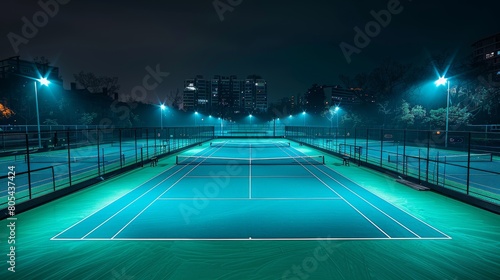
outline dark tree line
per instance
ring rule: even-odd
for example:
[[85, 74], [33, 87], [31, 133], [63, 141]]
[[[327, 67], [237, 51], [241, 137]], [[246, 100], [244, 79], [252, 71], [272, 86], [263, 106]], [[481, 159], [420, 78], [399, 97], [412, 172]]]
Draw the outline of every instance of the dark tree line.
[[[449, 79], [450, 87], [449, 122], [450, 129], [456, 130], [463, 129], [470, 124], [500, 124], [500, 82], [495, 81], [495, 75], [488, 72], [488, 66], [473, 64], [467, 59], [460, 61], [454, 61], [452, 55], [445, 53], [433, 56], [419, 64], [407, 64], [388, 59], [379, 66], [368, 72], [362, 72], [352, 76], [342, 75], [338, 77], [344, 89], [357, 89], [358, 102], [354, 104], [340, 104], [343, 110], [342, 119], [342, 124], [346, 126], [354, 126], [423, 129], [441, 129], [445, 128], [446, 110], [447, 85], [437, 87], [434, 83], [444, 72]], [[318, 85], [313, 85], [306, 95], [306, 109], [317, 114], [318, 108], [322, 106], [323, 114], [327, 119], [332, 117], [332, 104], [328, 104], [324, 93]], [[373, 96], [373, 100], [359, 100], [363, 96]]]

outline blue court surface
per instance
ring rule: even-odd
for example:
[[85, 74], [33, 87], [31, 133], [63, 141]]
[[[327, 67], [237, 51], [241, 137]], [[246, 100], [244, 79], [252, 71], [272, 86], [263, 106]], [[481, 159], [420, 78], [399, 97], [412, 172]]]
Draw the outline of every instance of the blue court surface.
[[207, 143], [195, 150], [187, 151], [177, 158], [177, 164], [161, 172], [153, 178], [94, 213], [54, 236], [52, 240], [266, 240], [302, 240], [321, 239], [344, 240], [405, 239], [451, 239], [445, 233], [375, 195], [335, 170], [335, 166], [323, 165], [322, 155], [307, 155], [285, 142], [239, 142], [235, 140], [218, 140], [213, 143]]

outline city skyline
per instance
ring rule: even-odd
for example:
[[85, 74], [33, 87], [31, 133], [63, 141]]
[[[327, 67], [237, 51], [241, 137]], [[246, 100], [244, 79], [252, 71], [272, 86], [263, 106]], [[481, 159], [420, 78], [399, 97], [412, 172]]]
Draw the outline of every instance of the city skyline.
[[[450, 51], [460, 57], [469, 56], [472, 51], [471, 45], [482, 38], [498, 33], [493, 4], [487, 1], [476, 2], [473, 10], [446, 1], [434, 3], [432, 9], [423, 3], [413, 1], [383, 1], [375, 3], [368, 1], [345, 2], [317, 1], [306, 6], [299, 2], [232, 1], [233, 6], [221, 0], [218, 7], [214, 1], [193, 1], [170, 3], [142, 2], [140, 6], [133, 2], [109, 1], [105, 3], [93, 1], [80, 2], [57, 0], [36, 2], [8, 0], [5, 4], [10, 8], [0, 11], [4, 24], [0, 28], [3, 39], [0, 48], [1, 58], [18, 55], [27, 60], [42, 56], [48, 57], [52, 64], [63, 70], [61, 74], [67, 88], [74, 74], [84, 71], [119, 78], [122, 96], [130, 96], [133, 88], [141, 83], [148, 67], [169, 74], [155, 90], [148, 92], [148, 100], [162, 99], [169, 92], [182, 88], [184, 79], [200, 74], [223, 73], [240, 76], [257, 73], [273, 83], [268, 89], [270, 102], [275, 102], [286, 96], [302, 94], [313, 84], [339, 84], [338, 74], [354, 75], [369, 70], [388, 58], [409, 62], [422, 60], [435, 52]], [[356, 36], [368, 39], [357, 43]], [[444, 13], [455, 15], [444, 20]], [[460, 19], [467, 16], [467, 22]]]

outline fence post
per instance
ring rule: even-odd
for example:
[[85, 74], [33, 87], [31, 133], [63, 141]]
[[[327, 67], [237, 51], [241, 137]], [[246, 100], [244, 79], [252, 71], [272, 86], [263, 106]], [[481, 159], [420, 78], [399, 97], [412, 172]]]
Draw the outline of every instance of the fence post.
[[96, 132], [97, 136], [96, 134], [97, 142], [97, 151], [98, 167], [98, 175], [101, 176], [101, 171], [100, 162], [101, 164], [100, 157], [100, 142], [99, 135], [99, 131], [96, 127]]
[[402, 156], [403, 162], [403, 174], [406, 175], [407, 175], [407, 166], [406, 149], [406, 145], [407, 131], [405, 128], [403, 135], [403, 152]]
[[138, 157], [137, 146], [138, 148], [137, 143], [137, 128], [134, 128], [134, 132], [135, 144], [135, 154], [136, 164], [138, 161]]
[[383, 164], [383, 150], [384, 134], [384, 129], [382, 128], [380, 132], [381, 132], [380, 135], [381, 139], [380, 148], [380, 165], [382, 168]]
[[148, 159], [149, 157], [149, 128], [146, 128], [146, 155]]
[[30, 161], [29, 142], [29, 136], [27, 132], [25, 135], [26, 153], [26, 158], [28, 173], [28, 184], [29, 194], [29, 198], [30, 200], [32, 196], [31, 179], [31, 172]]
[[471, 158], [470, 160], [471, 152], [471, 132], [469, 132], [468, 135], [468, 156], [467, 171], [466, 194], [469, 195], [470, 181], [470, 172]]
[[68, 170], [69, 186], [73, 185], [72, 184], [71, 167], [71, 152], [70, 145], [71, 147], [70, 138], [69, 130], [67, 130], [66, 133], [67, 140], [68, 156]]
[[119, 152], [120, 164], [120, 168], [123, 168], [123, 164], [122, 147], [122, 130], [120, 127], [119, 132]]
[[430, 151], [430, 146], [431, 134], [431, 130], [427, 131], [427, 147], [426, 164], [426, 182], [429, 182], [429, 169]]

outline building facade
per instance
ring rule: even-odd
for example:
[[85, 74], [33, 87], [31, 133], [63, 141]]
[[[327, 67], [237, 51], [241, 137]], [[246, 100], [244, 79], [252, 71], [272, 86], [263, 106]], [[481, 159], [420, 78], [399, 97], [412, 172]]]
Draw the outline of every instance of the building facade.
[[479, 40], [472, 44], [473, 52], [472, 60], [474, 65], [484, 65], [486, 68], [487, 74], [492, 74], [494, 80], [499, 81], [500, 79], [500, 33]]
[[199, 75], [194, 78], [184, 80], [184, 108], [188, 111], [199, 111], [206, 114], [225, 117], [236, 114], [246, 114], [266, 112], [268, 107], [267, 82], [259, 76], [250, 76], [246, 79], [239, 79], [234, 75], [228, 76], [216, 75], [211, 79], [206, 79]]

